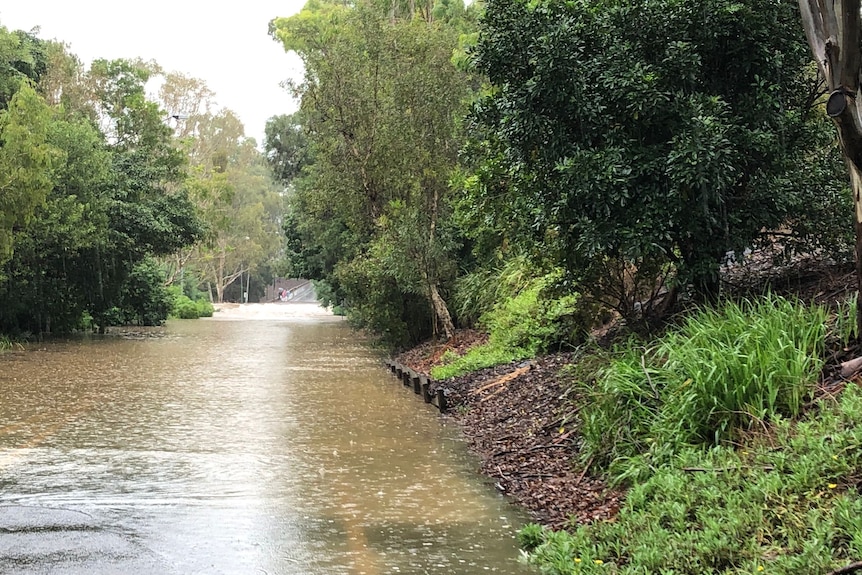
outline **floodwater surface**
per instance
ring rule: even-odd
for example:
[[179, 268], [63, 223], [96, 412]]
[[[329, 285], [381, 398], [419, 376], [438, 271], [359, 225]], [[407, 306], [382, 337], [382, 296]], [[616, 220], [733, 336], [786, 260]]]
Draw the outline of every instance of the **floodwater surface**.
[[0, 356], [0, 573], [423, 574], [528, 573], [518, 562], [513, 532], [525, 519], [476, 474], [476, 467], [454, 427], [384, 370], [377, 354], [341, 321], [331, 317], [234, 321], [207, 320], [170, 322], [162, 329], [44, 343]]

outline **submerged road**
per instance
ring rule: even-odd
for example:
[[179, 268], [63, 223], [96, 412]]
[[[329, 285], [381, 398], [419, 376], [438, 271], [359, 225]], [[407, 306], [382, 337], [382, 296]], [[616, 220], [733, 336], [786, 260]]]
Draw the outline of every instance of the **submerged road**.
[[0, 573], [271, 574], [422, 574], [527, 573], [518, 561], [512, 533], [523, 518], [475, 473], [476, 465], [456, 433], [432, 409], [390, 377], [372, 351], [341, 321], [313, 309], [313, 308], [235, 306], [213, 320], [170, 322], [165, 328], [128, 331], [121, 335], [46, 343], [0, 356]]

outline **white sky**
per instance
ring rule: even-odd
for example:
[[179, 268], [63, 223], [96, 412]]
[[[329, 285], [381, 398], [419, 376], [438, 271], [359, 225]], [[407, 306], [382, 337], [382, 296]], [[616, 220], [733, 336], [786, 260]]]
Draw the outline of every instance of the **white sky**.
[[70, 50], [87, 64], [96, 58], [139, 58], [156, 60], [166, 71], [175, 71], [204, 80], [213, 92], [219, 105], [234, 110], [244, 124], [247, 136], [253, 137], [262, 145], [265, 122], [271, 116], [295, 111], [297, 105], [279, 83], [289, 77], [301, 77], [301, 63], [293, 53], [289, 55], [267, 33], [268, 23], [272, 18], [293, 15], [301, 9], [306, 0], [252, 0], [218, 3], [200, 0], [149, 0], [141, 2], [123, 2], [99, 0], [30, 0], [0, 4], [0, 24], [10, 30], [40, 28], [39, 38], [56, 39], [70, 45]]

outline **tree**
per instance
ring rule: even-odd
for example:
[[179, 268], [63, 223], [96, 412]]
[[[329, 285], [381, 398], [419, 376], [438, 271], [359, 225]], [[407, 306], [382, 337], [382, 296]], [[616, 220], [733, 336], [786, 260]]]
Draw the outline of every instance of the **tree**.
[[[90, 314], [99, 330], [122, 318], [115, 312], [127, 302], [140, 302], [141, 289], [132, 273], [150, 256], [167, 254], [194, 242], [202, 233], [196, 211], [182, 185], [185, 175], [183, 154], [172, 142], [170, 129], [164, 124], [164, 113], [145, 97], [144, 87], [151, 68], [127, 61], [96, 61], [88, 73], [79, 72], [77, 60], [55, 45], [47, 69], [37, 85], [54, 99], [67, 100], [70, 106], [50, 110], [26, 83], [11, 100], [5, 119], [16, 118], [19, 100], [30, 103], [42, 116], [41, 124], [34, 122], [35, 112], [17, 129], [3, 133], [19, 136], [21, 144], [2, 146], [0, 156], [8, 152], [20, 164], [13, 174], [21, 179], [32, 171], [46, 182], [43, 188], [33, 178], [21, 184], [28, 194], [41, 193], [41, 199], [30, 207], [23, 199], [14, 205], [32, 210], [31, 217], [20, 218], [13, 228], [17, 248], [0, 273], [9, 279], [0, 283], [0, 330], [36, 333], [80, 329], [85, 312]], [[152, 311], [165, 308], [157, 306], [137, 316], [136, 321], [158, 322]], [[48, 168], [31, 159], [40, 153], [51, 155]], [[138, 278], [153, 278], [153, 274], [139, 274]]]
[[[854, 214], [856, 242], [855, 247], [857, 290], [862, 295], [862, 103], [855, 97], [860, 88], [860, 74], [862, 70], [862, 19], [859, 0], [838, 0], [831, 2], [815, 2], [811, 0], [798, 0], [805, 34], [821, 74], [825, 78], [830, 95], [825, 109], [837, 129], [841, 146], [850, 176], [855, 207]], [[857, 306], [856, 324], [858, 334], [862, 334], [862, 306]]]
[[[327, 230], [326, 237], [341, 246], [336, 263], [326, 262], [323, 274], [349, 304], [351, 317], [360, 324], [403, 335], [406, 316], [384, 308], [409, 301], [402, 309], [413, 309], [415, 302], [425, 302], [432, 322], [447, 339], [455, 329], [440, 287], [453, 276], [451, 237], [441, 231], [448, 216], [448, 184], [461, 142], [457, 122], [469, 95], [469, 78], [450, 63], [460, 32], [444, 22], [434, 23], [430, 5], [403, 10], [363, 3], [351, 7], [323, 2], [309, 2], [297, 16], [273, 21], [270, 33], [301, 57], [305, 65], [306, 78], [293, 89], [302, 99], [300, 113], [313, 160], [297, 182], [291, 205], [305, 211], [294, 218], [306, 232]], [[373, 254], [387, 255], [390, 265], [378, 266]], [[332, 252], [322, 245], [305, 251], [309, 254]], [[273, 146], [269, 149], [275, 158], [290, 159]], [[405, 250], [391, 249], [409, 235]], [[304, 239], [308, 245], [320, 244], [310, 233]], [[395, 322], [383, 328], [380, 318]], [[416, 313], [410, 312], [409, 322], [415, 322]], [[405, 343], [392, 336], [390, 343]]]
[[13, 243], [13, 234], [16, 228], [28, 223], [38, 205], [43, 202], [53, 183], [52, 168], [57, 158], [56, 150], [47, 141], [47, 133], [50, 120], [50, 110], [34, 89], [25, 83], [11, 98], [7, 109], [0, 111], [0, 265], [12, 255]]
[[[741, 251], [780, 226], [794, 228], [808, 198], [818, 186], [837, 191], [832, 196], [840, 200], [840, 183], [806, 173], [809, 157], [829, 140], [812, 118], [819, 91], [803, 41], [791, 32], [799, 20], [794, 3], [786, 0], [579, 1], [575, 2], [490, 0], [473, 55], [477, 70], [487, 75], [491, 84], [471, 114], [473, 174], [467, 181], [468, 220], [506, 235], [535, 257], [561, 263], [580, 284], [601, 299], [612, 281], [628, 285], [632, 273], [649, 274], [644, 284], [649, 291], [671, 271], [680, 287], [691, 286], [697, 298], [717, 298], [719, 264], [729, 250]], [[634, 310], [639, 294], [628, 294], [627, 299], [607, 302], [625, 312]]]

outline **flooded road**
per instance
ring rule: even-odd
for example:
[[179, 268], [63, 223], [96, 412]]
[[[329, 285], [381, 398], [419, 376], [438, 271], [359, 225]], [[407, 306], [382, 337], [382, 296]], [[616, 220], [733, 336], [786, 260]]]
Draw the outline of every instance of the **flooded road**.
[[385, 371], [376, 355], [339, 319], [308, 318], [284, 321], [175, 321], [151, 333], [44, 343], [27, 350], [0, 355], [0, 573], [419, 574], [529, 573], [519, 564], [512, 532], [524, 520], [474, 472], [476, 467], [453, 427], [441, 423], [435, 411]]

